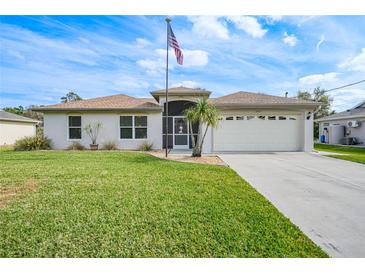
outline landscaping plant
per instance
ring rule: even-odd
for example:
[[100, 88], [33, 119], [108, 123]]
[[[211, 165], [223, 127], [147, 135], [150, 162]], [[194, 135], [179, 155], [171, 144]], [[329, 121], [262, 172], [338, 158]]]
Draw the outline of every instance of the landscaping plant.
[[105, 150], [117, 150], [118, 148], [117, 149], [117, 144], [115, 142], [111, 141], [107, 142], [106, 141], [103, 145], [102, 149]]
[[36, 136], [30, 137], [25, 137], [20, 139], [15, 142], [14, 146], [14, 150], [19, 151], [43, 150], [45, 150], [51, 149], [51, 140], [44, 136], [40, 134], [36, 134]]
[[88, 124], [84, 127], [84, 130], [86, 133], [90, 138], [92, 143], [90, 145], [91, 150], [96, 150], [98, 149], [97, 138], [99, 134], [100, 130], [102, 126], [102, 123], [98, 121], [93, 124], [90, 123]]
[[145, 141], [139, 146], [139, 150], [142, 151], [151, 151], [153, 146], [153, 144], [147, 141]]
[[[203, 98], [198, 101], [196, 105], [186, 110], [185, 113], [186, 117], [189, 122], [190, 131], [193, 149], [192, 154], [193, 157], [201, 157], [203, 143], [209, 127], [217, 127], [219, 121], [219, 117], [217, 108], [213, 105], [208, 102], [207, 99]], [[196, 141], [193, 135], [193, 129], [192, 124], [195, 123], [199, 124], [198, 130], [197, 139]], [[203, 126], [205, 126], [205, 130], [203, 130]]]
[[69, 145], [67, 149], [70, 150], [83, 150], [86, 148], [80, 143], [78, 142], [74, 142], [70, 145]]

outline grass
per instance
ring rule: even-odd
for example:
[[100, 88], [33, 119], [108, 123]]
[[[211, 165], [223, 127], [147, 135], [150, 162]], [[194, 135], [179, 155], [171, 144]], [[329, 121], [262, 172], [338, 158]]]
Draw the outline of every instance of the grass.
[[0, 186], [2, 190], [17, 189], [16, 194], [0, 208], [0, 257], [328, 257], [325, 253], [310, 240], [269, 202], [228, 167], [174, 162], [160, 159], [142, 153], [124, 152], [58, 151], [18, 152], [3, 149], [0, 153]]
[[331, 152], [335, 153], [344, 154], [342, 155], [328, 155], [328, 157], [336, 158], [360, 163], [365, 164], [365, 148], [350, 147], [322, 144], [316, 144], [315, 143], [314, 148], [319, 151]]

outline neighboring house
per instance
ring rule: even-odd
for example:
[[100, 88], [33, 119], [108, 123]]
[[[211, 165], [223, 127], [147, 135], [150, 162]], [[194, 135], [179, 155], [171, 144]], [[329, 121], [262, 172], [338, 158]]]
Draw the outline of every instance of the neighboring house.
[[40, 121], [35, 120], [22, 116], [0, 110], [0, 145], [5, 145], [14, 144], [16, 140], [24, 137], [33, 136], [36, 134], [36, 126]]
[[[203, 153], [231, 151], [311, 151], [313, 147], [313, 110], [319, 104], [311, 101], [247, 92], [237, 92], [225, 96], [209, 99], [211, 103], [217, 106], [221, 116], [219, 125], [217, 129], [209, 129], [203, 148]], [[88, 137], [82, 129], [87, 123], [99, 121], [103, 124], [98, 141], [99, 145], [109, 141], [115, 141], [120, 149], [137, 149], [144, 140], [153, 143], [153, 149], [160, 149], [165, 147], [165, 89], [151, 92], [152, 98], [136, 98], [122, 94], [40, 107], [33, 109], [44, 113], [44, 134], [51, 138], [56, 149], [65, 149], [73, 142], [77, 141], [86, 146], [90, 144]], [[182, 87], [169, 89], [168, 140], [169, 148], [178, 149], [191, 149], [191, 143], [188, 124], [184, 116], [184, 110], [194, 105], [199, 98], [209, 98], [211, 92], [203, 89], [194, 89]], [[194, 134], [198, 131], [196, 125], [193, 129]]]
[[319, 131], [320, 141], [324, 143], [335, 144], [365, 144], [365, 100], [348, 110], [331, 115], [316, 120], [316, 122], [319, 122]]

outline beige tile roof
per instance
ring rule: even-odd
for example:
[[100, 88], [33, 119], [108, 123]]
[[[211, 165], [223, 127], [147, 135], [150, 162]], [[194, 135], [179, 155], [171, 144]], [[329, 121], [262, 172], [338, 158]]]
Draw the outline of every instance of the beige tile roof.
[[153, 98], [137, 98], [122, 94], [108, 96], [82, 100], [45, 106], [35, 108], [34, 110], [42, 111], [63, 110], [161, 110], [161, 108], [156, 102]]
[[[41, 111], [49, 111], [96, 110], [128, 110], [161, 111], [162, 108], [158, 104], [154, 98], [138, 98], [122, 94], [115, 95], [89, 99], [40, 107], [35, 108], [32, 110]], [[220, 97], [208, 99], [208, 100], [219, 107], [240, 107], [271, 106], [285, 106], [289, 105], [298, 106], [315, 106], [319, 103], [299, 99], [268, 95], [266, 94], [250, 92], [241, 92], [243, 91]], [[193, 89], [182, 87], [168, 89], [170, 94], [210, 95], [210, 92], [203, 89]], [[150, 93], [154, 96], [160, 92], [164, 94], [164, 90], [152, 92]]]
[[315, 106], [320, 104], [312, 101], [293, 98], [269, 95], [261, 93], [239, 91], [239, 92], [234, 93], [216, 98], [209, 99], [210, 102], [218, 106], [264, 106], [285, 105], [310, 105]]

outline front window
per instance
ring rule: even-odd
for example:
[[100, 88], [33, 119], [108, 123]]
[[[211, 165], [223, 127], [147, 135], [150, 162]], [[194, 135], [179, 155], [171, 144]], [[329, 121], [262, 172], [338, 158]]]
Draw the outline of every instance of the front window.
[[120, 138], [123, 139], [146, 139], [147, 137], [147, 116], [121, 116], [120, 119]]
[[121, 116], [120, 119], [120, 138], [123, 139], [133, 139], [133, 116]]
[[147, 116], [135, 116], [134, 123], [135, 129], [135, 139], [146, 139], [147, 137]]
[[81, 116], [69, 116], [68, 119], [68, 127], [69, 127], [68, 131], [68, 135], [69, 139], [74, 140], [78, 140], [82, 138], [81, 118]]

